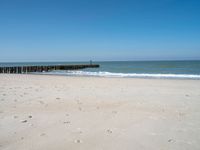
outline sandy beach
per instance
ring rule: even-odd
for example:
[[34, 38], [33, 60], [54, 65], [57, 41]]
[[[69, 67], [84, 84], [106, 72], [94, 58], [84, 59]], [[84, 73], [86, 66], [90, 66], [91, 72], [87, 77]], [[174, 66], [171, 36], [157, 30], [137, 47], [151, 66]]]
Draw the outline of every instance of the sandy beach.
[[18, 75], [0, 74], [0, 149], [3, 150], [170, 150], [200, 150], [200, 80], [150, 79], [118, 78], [78, 77], [55, 76], [41, 75]]

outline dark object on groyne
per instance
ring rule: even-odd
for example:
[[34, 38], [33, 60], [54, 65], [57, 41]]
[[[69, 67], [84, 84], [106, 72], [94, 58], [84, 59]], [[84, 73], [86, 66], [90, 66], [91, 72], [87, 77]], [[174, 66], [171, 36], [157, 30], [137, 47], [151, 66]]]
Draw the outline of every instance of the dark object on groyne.
[[0, 67], [0, 73], [12, 73], [19, 74], [23, 73], [40, 72], [46, 72], [56, 70], [75, 70], [87, 68], [97, 68], [101, 66], [97, 64], [84, 64], [82, 65], [58, 65], [42, 66], [18, 66], [4, 67]]

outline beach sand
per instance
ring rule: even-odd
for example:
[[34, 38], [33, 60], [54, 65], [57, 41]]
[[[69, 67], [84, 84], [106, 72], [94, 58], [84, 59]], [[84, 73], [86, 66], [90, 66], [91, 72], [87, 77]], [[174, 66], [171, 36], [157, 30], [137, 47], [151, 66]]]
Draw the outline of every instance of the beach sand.
[[0, 149], [3, 150], [170, 150], [200, 150], [200, 80], [150, 79], [116, 78], [74, 77], [38, 75], [18, 75], [0, 74]]

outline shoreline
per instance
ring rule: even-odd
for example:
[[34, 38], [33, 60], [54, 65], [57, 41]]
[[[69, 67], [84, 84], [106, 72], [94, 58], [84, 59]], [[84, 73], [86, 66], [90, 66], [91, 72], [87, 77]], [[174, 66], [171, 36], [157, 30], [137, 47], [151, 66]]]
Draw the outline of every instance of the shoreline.
[[188, 80], [193, 80], [197, 81], [200, 80], [200, 78], [186, 78], [170, 77], [126, 77], [110, 76], [96, 76], [90, 75], [92, 76], [88, 75], [74, 75], [58, 74], [45, 74], [37, 73], [17, 74], [10, 74], [6, 73], [4, 74], [0, 74], [0, 76], [3, 75], [26, 75], [30, 76], [28, 75], [32, 76], [30, 75], [36, 76], [34, 75], [39, 76], [51, 76], [60, 77], [79, 78], [79, 77], [82, 78], [102, 78], [113, 79], [111, 78], [118, 79], [145, 79], [150, 80], [148, 79], [153, 80], [185, 80], [183, 81]]

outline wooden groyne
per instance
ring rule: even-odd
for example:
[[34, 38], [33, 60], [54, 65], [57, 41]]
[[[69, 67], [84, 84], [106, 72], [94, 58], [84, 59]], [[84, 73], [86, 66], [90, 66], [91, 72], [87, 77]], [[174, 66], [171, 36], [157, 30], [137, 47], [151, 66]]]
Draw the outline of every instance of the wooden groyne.
[[101, 66], [97, 64], [84, 64], [82, 65], [58, 65], [42, 66], [16, 66], [4, 67], [0, 67], [0, 73], [8, 73], [19, 74], [23, 73], [40, 72], [46, 72], [56, 70], [75, 70], [87, 68], [97, 68]]

